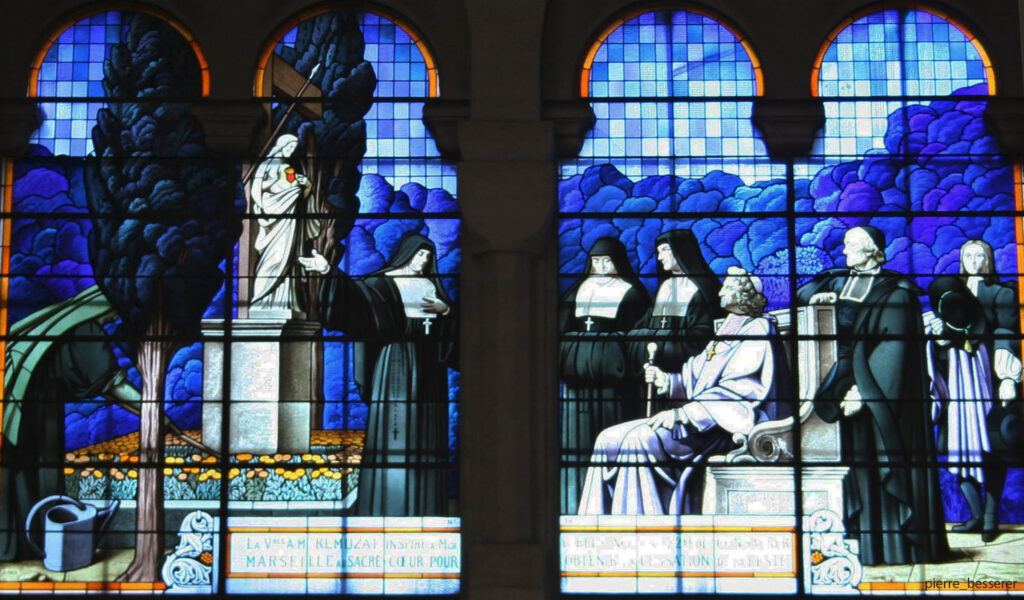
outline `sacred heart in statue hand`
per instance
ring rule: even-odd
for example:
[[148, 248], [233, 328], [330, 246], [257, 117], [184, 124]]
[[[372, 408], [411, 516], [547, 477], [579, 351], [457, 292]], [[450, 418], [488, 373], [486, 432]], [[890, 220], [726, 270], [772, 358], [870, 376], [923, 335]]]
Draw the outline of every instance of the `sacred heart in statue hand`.
[[293, 183], [295, 181], [296, 177], [295, 169], [292, 167], [287, 167], [285, 170], [285, 174], [286, 178], [289, 183]]

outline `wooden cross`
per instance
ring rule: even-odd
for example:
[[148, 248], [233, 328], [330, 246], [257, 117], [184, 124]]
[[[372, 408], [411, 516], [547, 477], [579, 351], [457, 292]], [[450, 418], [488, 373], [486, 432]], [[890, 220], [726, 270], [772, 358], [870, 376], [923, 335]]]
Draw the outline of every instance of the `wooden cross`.
[[[268, 69], [271, 77], [263, 76], [263, 95], [268, 97], [275, 95], [288, 98], [295, 98], [308, 77], [295, 69], [275, 53], [272, 57]], [[318, 119], [323, 117], [323, 105], [319, 103], [299, 102], [295, 109], [307, 119]], [[311, 83], [302, 94], [302, 98], [318, 98], [323, 96], [323, 92]]]
[[594, 322], [590, 316], [588, 315], [587, 319], [585, 322], [586, 328], [586, 332], [591, 332], [591, 328], [594, 323]]
[[[276, 54], [272, 54], [263, 77], [261, 95], [267, 98], [277, 96], [275, 102], [285, 99], [296, 98], [307, 80], [307, 76], [300, 73]], [[254, 273], [257, 258], [253, 246], [258, 230], [249, 219], [242, 219], [242, 240], [249, 242], [240, 244], [239, 257], [239, 272]], [[322, 103], [304, 102], [297, 102], [294, 110], [308, 119], [320, 119], [324, 113]], [[238, 316], [245, 319], [248, 315], [251, 285], [239, 286]], [[310, 82], [302, 92], [301, 98], [322, 98], [324, 92]], [[264, 102], [264, 109], [270, 117], [272, 102]], [[253, 175], [256, 163], [249, 165], [247, 175]], [[243, 180], [243, 185], [247, 186], [246, 194], [250, 193], [248, 186], [250, 182]], [[267, 143], [272, 143], [274, 139], [268, 139]], [[272, 133], [271, 138], [277, 137]], [[271, 129], [275, 131], [271, 122]]]

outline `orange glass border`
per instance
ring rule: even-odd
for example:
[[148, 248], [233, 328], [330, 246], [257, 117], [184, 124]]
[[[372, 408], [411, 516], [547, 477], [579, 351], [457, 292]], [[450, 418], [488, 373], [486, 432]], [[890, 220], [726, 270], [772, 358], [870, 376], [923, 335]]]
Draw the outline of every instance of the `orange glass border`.
[[86, 18], [102, 13], [116, 11], [133, 11], [140, 12], [154, 16], [166, 22], [182, 35], [192, 48], [200, 67], [202, 82], [202, 96], [207, 97], [210, 93], [210, 72], [208, 62], [195, 36], [182, 24], [168, 13], [151, 6], [138, 4], [131, 4], [122, 6], [110, 6], [94, 7], [87, 10], [78, 12], [72, 17], [54, 29], [52, 34], [48, 36], [33, 62], [30, 72], [27, 96], [32, 97], [37, 97], [38, 79], [42, 63], [50, 50], [64, 32], [73, 25]]
[[[304, 21], [314, 17], [345, 9], [335, 5], [325, 5], [300, 13], [275, 30], [259, 55], [254, 80], [253, 95], [261, 99], [266, 69], [275, 48], [286, 33]], [[372, 14], [390, 21], [407, 34], [419, 50], [426, 66], [428, 87], [427, 97], [439, 97], [438, 75], [436, 62], [424, 38], [410, 25], [402, 18], [386, 10], [376, 7], [363, 7], [358, 11]]]
[[957, 20], [941, 10], [916, 2], [899, 2], [886, 4], [882, 7], [875, 7], [858, 12], [844, 20], [834, 29], [820, 47], [811, 72], [811, 93], [813, 97], [820, 97], [818, 91], [820, 71], [825, 54], [841, 32], [858, 20], [870, 15], [889, 10], [915, 10], [931, 14], [946, 21], [958, 29], [976, 49], [985, 69], [988, 88], [988, 95], [996, 95], [996, 82], [995, 71], [988, 53], [979, 39]]
[[580, 98], [586, 98], [590, 97], [589, 89], [590, 75], [594, 60], [599, 49], [612, 33], [627, 22], [644, 14], [669, 10], [690, 12], [712, 20], [732, 33], [745, 50], [753, 68], [755, 79], [755, 96], [764, 96], [764, 80], [762, 67], [759, 59], [747, 37], [743, 36], [738, 28], [727, 20], [720, 16], [702, 8], [665, 5], [655, 5], [632, 10], [613, 20], [597, 37], [586, 54], [581, 67], [580, 84]]
[[[1015, 207], [1018, 215], [1015, 220], [1015, 233], [1016, 243], [1018, 298], [1024, 298], [1024, 166], [1020, 162], [1016, 162], [1013, 169], [1014, 177], [1014, 185]], [[1024, 324], [1024, 304], [1020, 305], [1019, 310], [1020, 322]], [[1021, 349], [1024, 353], [1024, 340], [1021, 340]]]
[[[3, 218], [0, 226], [2, 233], [0, 244], [0, 263], [2, 270], [0, 274], [0, 332], [0, 356], [6, 356], [6, 338], [8, 334], [8, 322], [9, 274], [11, 229], [13, 225], [13, 219], [9, 216]], [[2, 188], [2, 209], [4, 215], [11, 215], [13, 210], [14, 161], [10, 158], [2, 159], [2, 180], [0, 184]], [[0, 361], [0, 396], [0, 434], [2, 434], [3, 415], [6, 402], [4, 391], [6, 387], [6, 361]]]

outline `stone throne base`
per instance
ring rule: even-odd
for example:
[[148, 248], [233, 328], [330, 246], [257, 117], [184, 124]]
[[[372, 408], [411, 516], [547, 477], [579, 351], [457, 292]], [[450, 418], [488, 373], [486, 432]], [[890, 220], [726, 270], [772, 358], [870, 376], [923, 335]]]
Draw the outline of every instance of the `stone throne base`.
[[[820, 383], [836, 361], [837, 348], [834, 306], [814, 305], [772, 312], [791, 355], [794, 341], [800, 400], [796, 416], [757, 424], [748, 435], [737, 434], [733, 437], [739, 448], [723, 456], [708, 457], [702, 512], [706, 515], [726, 515], [754, 522], [774, 516], [791, 518], [794, 525], [799, 515], [802, 532], [806, 592], [835, 594], [856, 593], [861, 576], [857, 541], [845, 539], [843, 493], [843, 481], [850, 469], [839, 464], [841, 457], [839, 423], [824, 423], [813, 411], [813, 399]], [[794, 468], [793, 463], [797, 459], [824, 466]], [[797, 337], [793, 337], [794, 318]]]

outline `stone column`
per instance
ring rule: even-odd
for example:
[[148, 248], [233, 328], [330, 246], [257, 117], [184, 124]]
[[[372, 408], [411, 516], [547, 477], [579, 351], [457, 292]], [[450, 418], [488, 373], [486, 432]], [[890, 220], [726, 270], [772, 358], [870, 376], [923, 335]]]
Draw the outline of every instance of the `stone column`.
[[462, 158], [459, 164], [459, 194], [463, 216], [461, 284], [461, 486], [460, 506], [464, 549], [463, 597], [517, 600], [547, 597], [558, 589], [557, 414], [557, 264], [556, 215], [557, 147], [578, 153], [581, 132], [587, 129], [594, 116], [586, 103], [559, 104], [544, 111], [545, 120], [523, 121], [468, 119], [464, 103], [434, 103], [425, 111], [425, 121], [444, 151]]

